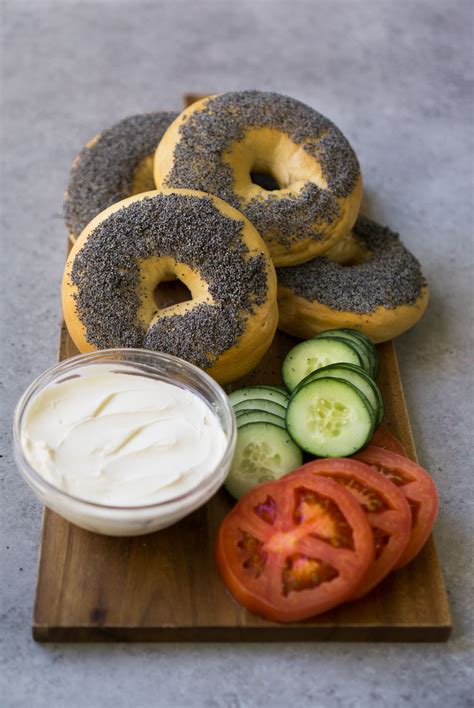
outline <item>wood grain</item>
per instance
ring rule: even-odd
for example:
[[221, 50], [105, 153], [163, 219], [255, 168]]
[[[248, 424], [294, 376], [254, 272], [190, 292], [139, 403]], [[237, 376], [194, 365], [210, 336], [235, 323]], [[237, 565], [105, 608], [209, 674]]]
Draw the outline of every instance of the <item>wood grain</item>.
[[[451, 633], [451, 618], [437, 553], [432, 537], [414, 562], [390, 576], [364, 599], [341, 606], [312, 620], [288, 625], [272, 623], [247, 612], [232, 599], [219, 579], [214, 560], [214, 542], [217, 528], [233, 502], [222, 489], [209, 503], [176, 525], [151, 535], [131, 538], [115, 538], [96, 535], [73, 526], [46, 508], [44, 517], [33, 628], [33, 637], [39, 641], [299, 641], [333, 640], [362, 641], [445, 641]], [[381, 360], [379, 380], [386, 406], [386, 424], [399, 437], [410, 456], [417, 459], [393, 343], [379, 345]], [[271, 348], [258, 367], [249, 375], [228, 390], [242, 384], [280, 383], [281, 360], [296, 340], [278, 332]], [[67, 358], [77, 353], [63, 323], [61, 332], [59, 360]]]

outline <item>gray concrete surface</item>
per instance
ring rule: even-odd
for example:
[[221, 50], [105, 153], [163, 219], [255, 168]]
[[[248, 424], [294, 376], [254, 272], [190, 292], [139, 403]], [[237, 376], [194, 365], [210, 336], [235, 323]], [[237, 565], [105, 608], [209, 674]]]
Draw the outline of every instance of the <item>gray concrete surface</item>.
[[[265, 706], [445, 706], [449, 708], [473, 705], [471, 634], [473, 614], [472, 559], [472, 486], [473, 212], [469, 186], [472, 179], [472, 3], [468, 0], [394, 0], [188, 1], [166, 2], [34, 0], [2, 0], [1, 100], [2, 174], [1, 307], [2, 311], [1, 432], [1, 705], [62, 707], [203, 706], [210, 708]], [[436, 534], [455, 622], [454, 636], [447, 645], [358, 644], [38, 646], [29, 638], [42, 510], [15, 471], [10, 443], [9, 422], [14, 403], [31, 379], [55, 361], [60, 312], [59, 287], [65, 251], [65, 231], [61, 218], [62, 196], [72, 158], [87, 139], [122, 116], [146, 110], [179, 108], [183, 91], [221, 91], [249, 87], [275, 90], [295, 96], [327, 114], [344, 130], [359, 154], [365, 178], [368, 208], [373, 216], [397, 229], [421, 261], [431, 286], [432, 302], [422, 323], [398, 341], [401, 368], [420, 458], [436, 478], [442, 500]]]

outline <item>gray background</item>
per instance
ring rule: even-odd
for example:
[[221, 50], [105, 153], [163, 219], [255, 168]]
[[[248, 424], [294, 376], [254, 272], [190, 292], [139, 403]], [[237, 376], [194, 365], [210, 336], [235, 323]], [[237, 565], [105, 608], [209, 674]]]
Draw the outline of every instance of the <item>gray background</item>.
[[[1, 249], [2, 371], [1, 485], [2, 525], [0, 549], [2, 706], [206, 706], [210, 708], [246, 706], [473, 706], [469, 624], [472, 620], [472, 511], [468, 493], [472, 477], [472, 319], [473, 215], [469, 184], [472, 179], [472, 53], [472, 3], [468, 1], [348, 0], [266, 2], [262, 0], [187, 2], [90, 2], [2, 0], [2, 245]], [[65, 253], [66, 232], [61, 218], [62, 198], [71, 161], [83, 144], [100, 129], [129, 114], [156, 109], [179, 109], [183, 91], [220, 91], [252, 87], [288, 93], [326, 113], [342, 128], [358, 152], [365, 177], [368, 209], [373, 216], [397, 230], [422, 263], [431, 286], [431, 304], [423, 321], [396, 344], [420, 458], [437, 480], [442, 502], [436, 534], [456, 627], [451, 642], [439, 645], [352, 644], [40, 646], [29, 638], [42, 511], [14, 469], [8, 426], [14, 404], [31, 379], [55, 361], [60, 316], [59, 287]]]

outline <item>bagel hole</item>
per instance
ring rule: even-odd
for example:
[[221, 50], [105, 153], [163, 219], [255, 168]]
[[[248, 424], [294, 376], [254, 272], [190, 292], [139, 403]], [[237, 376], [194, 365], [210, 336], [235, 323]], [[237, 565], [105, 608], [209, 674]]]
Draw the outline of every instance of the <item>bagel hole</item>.
[[268, 172], [266, 173], [258, 171], [251, 171], [250, 176], [252, 183], [256, 184], [267, 191], [273, 191], [280, 190], [281, 187], [276, 178], [272, 174]]
[[342, 265], [346, 267], [352, 267], [363, 264], [369, 258], [369, 254], [365, 255], [360, 255], [356, 257], [353, 257], [347, 261], [343, 262]]
[[360, 265], [364, 263], [371, 258], [372, 253], [351, 234], [350, 234], [337, 243], [328, 251], [324, 255], [330, 260], [335, 262], [344, 267], [352, 267]]
[[192, 300], [192, 294], [188, 287], [179, 279], [175, 279], [173, 280], [165, 281], [158, 284], [154, 291], [154, 299], [156, 304], [159, 309], [163, 309], [172, 305]]
[[364, 263], [369, 259], [371, 255], [371, 251], [363, 251], [361, 250], [356, 253], [352, 253], [349, 255], [335, 258], [328, 256], [329, 260], [332, 260], [336, 262], [341, 266], [346, 267], [352, 267], [360, 265]]

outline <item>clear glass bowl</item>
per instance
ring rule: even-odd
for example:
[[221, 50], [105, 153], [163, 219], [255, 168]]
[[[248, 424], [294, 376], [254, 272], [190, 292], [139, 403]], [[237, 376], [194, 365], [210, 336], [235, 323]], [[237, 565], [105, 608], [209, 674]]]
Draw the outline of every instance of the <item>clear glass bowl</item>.
[[[227, 476], [235, 449], [236, 437], [235, 417], [230, 402], [222, 388], [208, 375], [199, 368], [173, 356], [141, 349], [110, 349], [76, 356], [59, 363], [47, 370], [30, 385], [18, 402], [13, 419], [13, 441], [15, 460], [18, 468], [28, 484], [42, 503], [69, 521], [92, 532], [116, 536], [130, 536], [151, 533], [175, 523], [207, 502], [216, 492]], [[75, 375], [85, 366], [103, 364], [110, 366], [111, 362], [117, 362], [121, 370], [132, 370], [146, 376], [179, 386], [196, 394], [212, 409], [219, 421], [226, 437], [227, 445], [219, 463], [200, 484], [185, 494], [159, 503], [140, 506], [114, 506], [90, 502], [68, 494], [48, 482], [30, 466], [23, 452], [21, 441], [21, 429], [23, 417], [29, 404], [41, 390], [50, 385]]]

